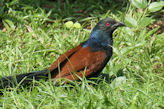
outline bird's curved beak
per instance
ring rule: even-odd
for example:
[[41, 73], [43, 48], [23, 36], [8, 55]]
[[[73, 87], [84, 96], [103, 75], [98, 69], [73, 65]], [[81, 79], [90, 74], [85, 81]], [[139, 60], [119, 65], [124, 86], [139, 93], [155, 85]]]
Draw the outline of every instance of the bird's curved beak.
[[123, 23], [121, 22], [117, 22], [111, 27], [113, 28], [122, 27], [123, 26], [127, 26]]

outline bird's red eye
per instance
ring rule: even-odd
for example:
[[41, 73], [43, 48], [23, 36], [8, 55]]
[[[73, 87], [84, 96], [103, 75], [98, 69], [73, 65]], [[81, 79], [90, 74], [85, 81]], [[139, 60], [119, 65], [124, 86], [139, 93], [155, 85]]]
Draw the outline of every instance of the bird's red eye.
[[110, 25], [109, 21], [107, 24], [106, 22], [106, 26], [110, 26]]

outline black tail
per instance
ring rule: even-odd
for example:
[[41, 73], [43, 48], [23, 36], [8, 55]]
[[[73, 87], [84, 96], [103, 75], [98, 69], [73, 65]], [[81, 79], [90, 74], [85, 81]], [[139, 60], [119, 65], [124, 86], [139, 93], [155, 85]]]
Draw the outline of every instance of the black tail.
[[27, 73], [21, 74], [14, 76], [10, 76], [4, 77], [0, 79], [0, 89], [3, 89], [7, 87], [14, 87], [18, 84], [25, 85], [29, 84], [34, 80], [32, 79], [38, 80], [43, 79], [47, 79], [48, 77], [49, 71], [47, 70], [41, 70], [43, 71], [38, 71]]

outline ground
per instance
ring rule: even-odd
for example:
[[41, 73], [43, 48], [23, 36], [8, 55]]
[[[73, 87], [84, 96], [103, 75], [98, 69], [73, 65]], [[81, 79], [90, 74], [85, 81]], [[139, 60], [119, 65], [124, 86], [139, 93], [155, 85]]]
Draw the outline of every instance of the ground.
[[[162, 11], [160, 10], [156, 12], [149, 12], [148, 5], [142, 9], [138, 9], [131, 2], [124, 0], [118, 0], [114, 1], [108, 0], [93, 0], [95, 1], [87, 0], [63, 0], [59, 1], [55, 0], [48, 1], [42, 0], [15, 0], [11, 1], [7, 0], [2, 0], [0, 3], [0, 50], [0, 75], [3, 76], [18, 74], [33, 71], [42, 70], [50, 66], [59, 56], [59, 55], [76, 46], [87, 39], [91, 31], [99, 20], [108, 17], [124, 22], [127, 26], [116, 30], [113, 35], [114, 41], [114, 47], [113, 45], [114, 54], [103, 71], [101, 76], [97, 77], [95, 81], [84, 78], [80, 81], [76, 81], [69, 84], [56, 86], [49, 81], [34, 81], [30, 87], [19, 87], [19, 85], [15, 88], [2, 90], [3, 94], [0, 98], [0, 107], [7, 109], [10, 108], [39, 108], [43, 109], [47, 108], [64, 109], [71, 109], [85, 108], [90, 109], [129, 108], [136, 109], [141, 108], [148, 109], [152, 108], [156, 109], [164, 106], [164, 44], [163, 29], [162, 31], [160, 23], [155, 26], [156, 22], [161, 22], [160, 16]], [[66, 26], [71, 21], [71, 26]], [[103, 78], [105, 74], [107, 78]], [[75, 23], [79, 25], [74, 26]]]

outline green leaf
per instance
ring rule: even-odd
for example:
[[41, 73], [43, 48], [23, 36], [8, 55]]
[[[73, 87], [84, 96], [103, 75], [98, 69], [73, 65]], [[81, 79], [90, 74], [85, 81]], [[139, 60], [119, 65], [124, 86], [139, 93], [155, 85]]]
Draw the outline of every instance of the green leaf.
[[72, 28], [73, 26], [73, 22], [71, 21], [69, 21], [65, 23], [65, 26], [68, 28]]
[[138, 25], [141, 27], [145, 27], [149, 25], [151, 22], [152, 24], [152, 19], [148, 17], [145, 17], [141, 20], [140, 20]]
[[137, 8], [146, 8], [147, 6], [147, 0], [131, 0], [132, 5], [136, 7]]
[[126, 17], [125, 18], [125, 24], [130, 27], [136, 27], [137, 25], [137, 21], [133, 18], [129, 16], [128, 16]]
[[164, 8], [164, 1], [160, 1], [162, 2], [154, 2], [149, 5], [148, 10], [151, 12], [155, 12], [160, 10], [160, 8], [161, 10], [163, 6]]
[[11, 29], [12, 30], [16, 29], [15, 28], [14, 24], [11, 20], [5, 19], [3, 22], [3, 23], [6, 29], [7, 28], [9, 31]]
[[10, 5], [11, 6], [16, 5], [18, 2], [18, 0], [13, 0], [9, 3]]
[[81, 27], [81, 24], [77, 22], [75, 23], [74, 23], [73, 27], [77, 28], [78, 29], [82, 28]]
[[119, 87], [124, 84], [125, 84], [127, 80], [125, 76], [121, 76], [116, 78], [115, 78], [111, 84], [112, 87]]
[[123, 30], [130, 36], [134, 36], [135, 33], [128, 27], [123, 28]]

